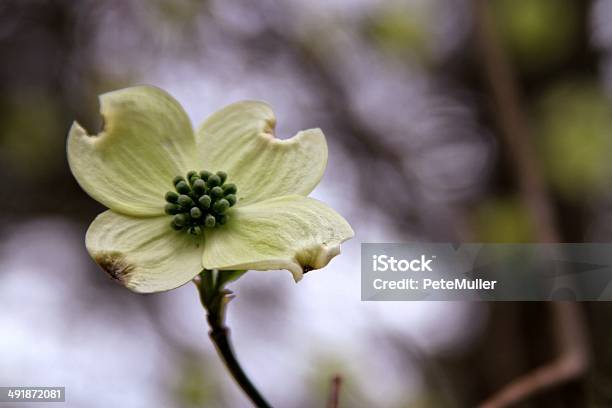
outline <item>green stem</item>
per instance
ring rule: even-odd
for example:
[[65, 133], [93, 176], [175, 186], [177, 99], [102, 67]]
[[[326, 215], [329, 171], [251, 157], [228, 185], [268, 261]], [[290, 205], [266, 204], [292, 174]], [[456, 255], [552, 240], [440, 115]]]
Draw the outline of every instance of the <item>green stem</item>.
[[229, 372], [238, 384], [257, 408], [271, 408], [271, 406], [262, 396], [252, 383], [240, 365], [234, 353], [230, 340], [230, 333], [229, 329], [225, 324], [225, 316], [226, 306], [233, 297], [231, 291], [223, 288], [226, 281], [218, 277], [218, 272], [214, 271], [204, 270], [200, 275], [200, 280], [195, 282], [200, 294], [201, 301], [207, 312], [207, 318], [210, 329], [209, 336], [216, 348], [218, 354], [224, 363]]

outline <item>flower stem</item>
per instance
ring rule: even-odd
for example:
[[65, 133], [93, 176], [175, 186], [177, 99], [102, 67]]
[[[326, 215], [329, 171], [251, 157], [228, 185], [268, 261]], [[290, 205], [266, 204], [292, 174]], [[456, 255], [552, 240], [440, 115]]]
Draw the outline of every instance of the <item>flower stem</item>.
[[230, 330], [225, 324], [225, 318], [226, 306], [233, 297], [232, 292], [224, 288], [224, 284], [227, 283], [227, 279], [221, 278], [218, 271], [204, 270], [195, 281], [199, 291], [202, 304], [207, 312], [207, 318], [210, 329], [209, 336], [216, 348], [218, 354], [234, 379], [257, 408], [271, 408], [271, 406], [262, 396], [252, 383], [240, 365], [234, 353], [230, 340]]
[[270, 408], [270, 406], [251, 382], [244, 372], [236, 358], [230, 343], [228, 330], [225, 326], [218, 328], [213, 328], [210, 333], [210, 337], [216, 347], [217, 351], [223, 360], [227, 368], [235, 380], [251, 400], [256, 407], [261, 408]]

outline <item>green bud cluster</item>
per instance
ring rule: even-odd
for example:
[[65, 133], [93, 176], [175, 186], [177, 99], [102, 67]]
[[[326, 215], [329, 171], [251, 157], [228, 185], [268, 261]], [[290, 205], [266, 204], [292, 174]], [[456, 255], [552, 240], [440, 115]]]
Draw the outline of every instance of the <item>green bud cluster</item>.
[[165, 198], [166, 202], [165, 213], [173, 216], [171, 226], [174, 230], [185, 230], [192, 235], [201, 235], [203, 228], [212, 228], [226, 223], [228, 218], [226, 211], [236, 203], [237, 188], [235, 184], [225, 183], [228, 175], [222, 171], [214, 173], [207, 171], [189, 171], [185, 177], [179, 176], [175, 177], [173, 181], [175, 191], [166, 192]]

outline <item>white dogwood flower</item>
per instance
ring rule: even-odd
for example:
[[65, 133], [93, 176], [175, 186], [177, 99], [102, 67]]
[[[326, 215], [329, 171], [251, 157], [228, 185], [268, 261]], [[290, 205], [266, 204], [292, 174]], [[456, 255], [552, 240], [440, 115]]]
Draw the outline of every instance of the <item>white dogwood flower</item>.
[[136, 292], [154, 292], [172, 289], [191, 281], [201, 270], [258, 270], [285, 269], [290, 271], [297, 282], [307, 270], [323, 268], [340, 250], [340, 244], [354, 235], [350, 225], [338, 214], [326, 205], [307, 196], [320, 181], [327, 163], [326, 139], [320, 129], [301, 131], [291, 139], [281, 140], [274, 137], [275, 116], [268, 104], [255, 101], [237, 102], [211, 115], [195, 133], [189, 119], [179, 103], [166, 92], [152, 86], [138, 86], [110, 92], [99, 96], [105, 128], [98, 134], [90, 135], [75, 121], [68, 135], [67, 152], [71, 170], [81, 187], [92, 197], [109, 208], [94, 220], [87, 231], [86, 246], [93, 259], [113, 278]]

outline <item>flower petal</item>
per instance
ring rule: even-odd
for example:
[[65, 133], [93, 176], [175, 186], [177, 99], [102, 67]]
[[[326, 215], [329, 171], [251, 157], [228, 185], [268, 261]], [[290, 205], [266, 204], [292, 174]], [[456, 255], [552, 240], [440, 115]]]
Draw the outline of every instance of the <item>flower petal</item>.
[[100, 214], [89, 227], [86, 237], [86, 246], [93, 259], [114, 279], [135, 292], [148, 293], [173, 289], [190, 281], [203, 269], [201, 261], [203, 244], [202, 239], [170, 228], [170, 217], [164, 216], [157, 217], [139, 218], [122, 215], [109, 210]]
[[303, 273], [326, 266], [332, 258], [340, 253], [340, 244], [354, 235], [353, 231], [347, 221], [326, 205], [314, 199], [298, 196], [285, 196], [264, 201], [234, 209], [230, 212], [228, 223], [222, 227], [207, 231], [203, 260], [204, 267], [208, 269], [251, 269], [255, 270], [286, 269], [292, 273], [296, 281], [300, 280]]
[[163, 214], [164, 193], [172, 188], [172, 179], [196, 167], [195, 137], [188, 117], [177, 101], [160, 89], [148, 86], [137, 86], [100, 95], [101, 112], [105, 122], [104, 128], [98, 135], [90, 135], [75, 121], [70, 130], [67, 145], [68, 160], [73, 174], [83, 189], [92, 197], [109, 208], [124, 214], [142, 216]]
[[238, 186], [238, 202], [243, 205], [275, 197], [290, 195], [308, 195], [320, 181], [327, 163], [327, 145], [321, 129], [312, 129], [299, 132], [292, 139], [282, 140], [274, 137], [275, 118], [270, 106], [263, 102], [245, 101], [230, 105], [209, 117], [198, 131], [197, 143], [200, 156], [206, 168], [212, 171], [222, 170], [228, 173], [228, 180]]

